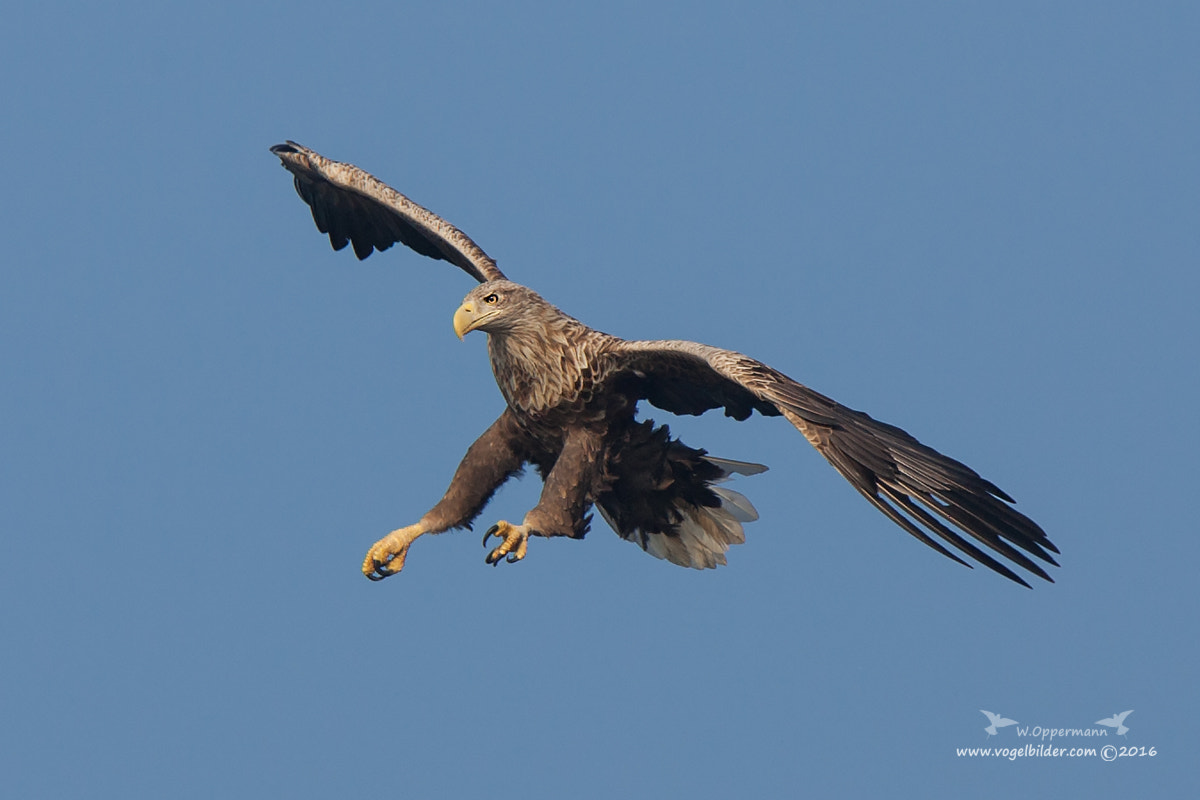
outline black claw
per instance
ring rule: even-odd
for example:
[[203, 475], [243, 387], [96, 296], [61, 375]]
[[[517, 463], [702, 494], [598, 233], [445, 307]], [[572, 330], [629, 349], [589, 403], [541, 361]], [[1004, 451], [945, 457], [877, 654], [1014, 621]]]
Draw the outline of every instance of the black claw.
[[494, 535], [498, 535], [499, 525], [495, 524], [488, 528], [483, 537], [482, 544], [486, 546], [490, 538]]
[[507, 563], [516, 563], [519, 559], [515, 553], [509, 553], [506, 558]]
[[369, 580], [376, 581], [380, 581], [397, 573], [391, 570], [386, 566], [394, 557], [394, 555], [389, 557], [386, 562], [381, 562], [372, 558], [374, 568], [372, 573], [365, 575]]

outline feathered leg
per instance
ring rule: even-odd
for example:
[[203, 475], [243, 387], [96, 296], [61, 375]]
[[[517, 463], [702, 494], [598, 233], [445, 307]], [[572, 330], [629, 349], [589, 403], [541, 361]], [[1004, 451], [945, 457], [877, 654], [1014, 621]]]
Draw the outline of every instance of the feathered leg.
[[537, 506], [527, 513], [520, 526], [502, 520], [489, 529], [484, 538], [485, 545], [494, 534], [505, 540], [487, 555], [486, 562], [495, 565], [502, 559], [512, 563], [525, 558], [529, 535], [583, 538], [591, 518], [586, 513], [594, 499], [602, 464], [603, 440], [599, 433], [576, 427], [568, 432], [563, 448], [553, 466], [545, 476], [543, 489]]
[[363, 573], [371, 580], [379, 580], [399, 572], [403, 566], [411, 543], [426, 533], [439, 533], [452, 528], [469, 526], [501, 484], [521, 469], [526, 460], [519, 429], [507, 409], [470, 448], [458, 467], [449, 487], [441, 500], [415, 524], [395, 530], [374, 544], [367, 553], [362, 566]]

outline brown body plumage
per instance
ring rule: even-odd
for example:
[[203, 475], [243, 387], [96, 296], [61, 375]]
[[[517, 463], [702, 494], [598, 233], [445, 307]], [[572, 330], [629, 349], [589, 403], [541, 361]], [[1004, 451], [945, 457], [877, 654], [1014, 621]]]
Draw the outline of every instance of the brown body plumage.
[[501, 522], [487, 532], [504, 540], [488, 557], [489, 563], [524, 558], [529, 535], [584, 537], [593, 505], [620, 535], [660, 558], [697, 569], [724, 564], [727, 547], [745, 541], [741, 523], [757, 518], [750, 501], [720, 484], [733, 474], [755, 474], [766, 467], [717, 458], [673, 440], [666, 428], [634, 419], [640, 400], [675, 414], [698, 414], [716, 408], [741, 421], [754, 412], [787, 418], [867, 500], [908, 532], [950, 558], [965, 564], [943, 542], [1015, 581], [1029, 585], [1006, 565], [972, 543], [971, 539], [1041, 578], [1051, 579], [1029, 555], [1053, 565], [1056, 549], [1035, 522], [1013, 509], [1009, 496], [966, 466], [927, 447], [903, 431], [841, 405], [753, 359], [734, 352], [686, 341], [627, 341], [593, 330], [563, 313], [529, 289], [507, 280], [489, 257], [463, 233], [354, 166], [330, 161], [292, 142], [271, 148], [294, 175], [298, 192], [312, 208], [315, 221], [337, 250], [352, 242], [359, 259], [399, 241], [425, 255], [452, 262], [481, 282], [464, 300], [453, 320], [460, 336], [477, 329], [487, 333], [490, 361], [507, 408], [465, 455], [443, 499], [416, 523], [388, 534], [370, 550], [362, 569], [375, 580], [400, 571], [412, 541], [423, 534], [470, 526], [498, 486], [531, 463], [545, 480], [541, 498], [519, 526]]

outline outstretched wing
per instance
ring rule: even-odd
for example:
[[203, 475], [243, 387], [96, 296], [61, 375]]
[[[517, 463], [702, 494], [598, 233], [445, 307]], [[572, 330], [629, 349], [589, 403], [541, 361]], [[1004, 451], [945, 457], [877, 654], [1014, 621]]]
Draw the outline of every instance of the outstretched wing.
[[355, 166], [331, 160], [290, 140], [270, 149], [293, 175], [297, 192], [311, 208], [317, 228], [328, 235], [334, 250], [340, 250], [350, 243], [358, 259], [364, 259], [375, 250], [382, 251], [399, 242], [425, 256], [451, 262], [481, 282], [506, 278], [492, 259], [464, 233], [446, 221]]
[[1027, 553], [1057, 567], [1048, 551], [1059, 552], [1037, 524], [1011, 507], [1013, 499], [967, 466], [924, 445], [903, 430], [846, 407], [806, 387], [765, 364], [735, 352], [684, 341], [623, 341], [611, 350], [609, 368], [614, 384], [662, 409], [678, 414], [697, 414], [720, 407], [736, 419], [744, 419], [756, 410], [767, 415], [783, 415], [868, 501], [914, 537], [955, 561], [970, 566], [929, 534], [1013, 581], [1029, 585], [1006, 565], [972, 543], [963, 534], [1041, 578], [1053, 580]]

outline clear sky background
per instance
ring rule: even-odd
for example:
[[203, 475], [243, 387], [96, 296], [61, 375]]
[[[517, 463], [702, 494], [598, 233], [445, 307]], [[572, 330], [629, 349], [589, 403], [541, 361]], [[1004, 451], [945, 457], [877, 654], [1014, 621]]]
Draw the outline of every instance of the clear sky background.
[[[0, 676], [0, 793], [12, 797], [467, 797], [1120, 796], [1184, 796], [1196, 791], [1198, 746], [1196, 461], [1200, 399], [1200, 11], [1195, 3], [813, 4], [332, 4], [15, 4], [0, 27], [3, 266], [0, 281]], [[535, 540], [524, 563], [487, 568], [478, 531], [420, 540], [401, 576], [373, 585], [358, 572], [365, 548], [390, 529], [414, 522], [442, 493], [462, 452], [502, 409], [479, 334], [457, 342], [449, 319], [472, 282], [456, 269], [397, 248], [363, 262], [329, 249], [268, 146], [289, 138], [365, 168], [466, 230], [509, 274], [591, 325], [628, 338], [689, 338], [743, 351], [966, 462], [1012, 494], [1062, 549], [1061, 568], [1031, 591], [936, 555], [874, 511], [782, 420], [664, 419], [692, 445], [773, 468], [738, 484], [762, 512], [723, 570], [696, 573], [651, 558], [598, 523], [584, 542]], [[957, 758], [956, 747], [1037, 745], [1010, 725], [988, 740], [982, 708], [1039, 728], [1082, 728], [1131, 708], [1125, 740], [1056, 739], [1054, 745], [1156, 747], [1154, 758]], [[537, 500], [538, 479], [507, 486], [479, 522], [518, 518]]]

